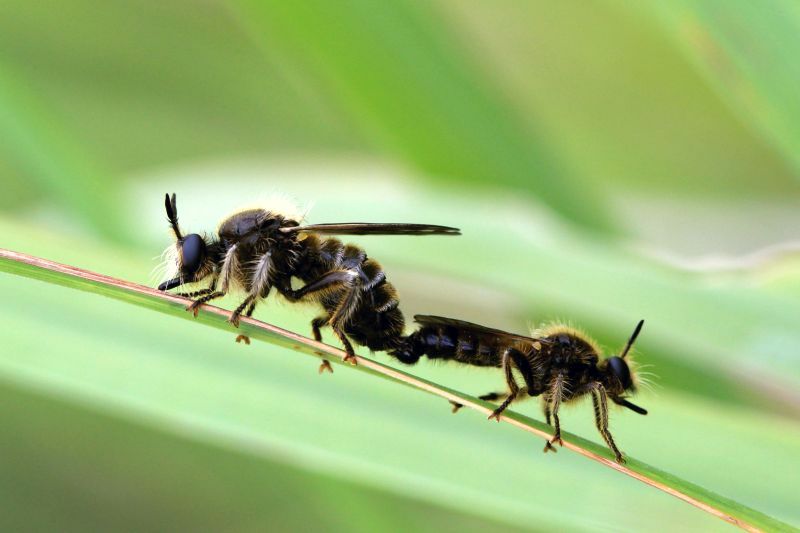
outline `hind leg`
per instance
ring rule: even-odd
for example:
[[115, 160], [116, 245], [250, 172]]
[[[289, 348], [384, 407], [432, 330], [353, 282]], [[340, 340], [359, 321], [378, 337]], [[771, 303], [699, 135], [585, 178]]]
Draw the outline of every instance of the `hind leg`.
[[319, 317], [312, 322], [312, 330], [315, 340], [321, 341], [320, 328], [325, 325], [330, 325], [338, 339], [342, 342], [346, 352], [344, 360], [356, 364], [355, 352], [343, 330], [346, 323], [359, 304], [362, 290], [358, 280], [360, 276], [358, 270], [348, 269], [337, 269], [327, 273], [297, 290], [286, 287], [280, 289], [283, 294], [293, 302], [302, 298], [321, 291], [330, 290], [335, 287], [339, 287], [339, 302], [335, 310], [331, 312], [330, 316]]
[[[477, 397], [481, 400], [493, 402], [507, 398], [507, 393], [501, 392], [492, 392]], [[458, 412], [464, 405], [454, 401], [449, 402], [452, 406], [452, 413], [454, 414]]]
[[327, 325], [328, 319], [324, 316], [314, 318], [311, 323], [313, 337], [316, 342], [322, 342], [321, 328]]
[[[318, 317], [312, 320], [311, 324], [312, 328], [312, 333], [315, 341], [322, 342], [321, 328], [327, 324], [327, 317], [323, 316], [322, 317]], [[319, 369], [319, 373], [321, 374], [326, 371], [333, 373], [333, 369], [330, 363], [327, 359], [323, 359], [320, 365]]]
[[343, 360], [345, 362], [349, 362], [354, 365], [357, 365], [357, 361], [353, 346], [352, 345], [344, 332], [334, 327], [333, 329], [334, 333], [343, 345], [345, 349], [346, 354]]
[[500, 422], [500, 416], [505, 410], [517, 397], [520, 391], [520, 389], [513, 376], [512, 369], [513, 359], [511, 354], [513, 349], [509, 348], [503, 352], [502, 365], [509, 390], [507, 396], [500, 406], [492, 412], [492, 414], [488, 417], [490, 421], [493, 417], [498, 422]]

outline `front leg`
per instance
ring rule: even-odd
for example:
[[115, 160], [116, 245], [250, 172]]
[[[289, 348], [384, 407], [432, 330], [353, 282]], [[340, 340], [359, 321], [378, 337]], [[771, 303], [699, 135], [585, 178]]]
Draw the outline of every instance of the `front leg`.
[[220, 286], [219, 290], [207, 294], [196, 300], [186, 307], [186, 310], [192, 312], [196, 318], [200, 306], [209, 301], [224, 296], [228, 292], [231, 281], [238, 268], [237, 245], [234, 244], [227, 249], [222, 266], [213, 279], [214, 287], [219, 279], [220, 281]]
[[596, 383], [592, 390], [592, 397], [595, 414], [595, 420], [597, 428], [607, 444], [614, 454], [617, 463], [624, 464], [625, 462], [622, 454], [616, 445], [613, 438], [608, 429], [608, 417], [607, 394], [605, 389], [601, 383]]
[[207, 288], [191, 292], [176, 292], [175, 295], [190, 298], [202, 297], [204, 298], [210, 296], [208, 299], [199, 303], [193, 302], [185, 309], [192, 312], [196, 318], [199, 306], [212, 299], [217, 297], [219, 295], [209, 296], [215, 293], [215, 289], [218, 281], [218, 276], [215, 272]]
[[215, 291], [213, 282], [210, 287], [191, 292], [180, 292], [172, 293], [177, 296], [189, 298], [194, 298], [207, 295]]
[[193, 316], [196, 318], [198, 315], [199, 308], [204, 304], [214, 299], [224, 296], [225, 292], [220, 291], [216, 291], [206, 295], [199, 298], [186, 307], [186, 311], [192, 312]]
[[565, 379], [562, 374], [558, 374], [552, 381], [548, 395], [549, 399], [549, 410], [552, 414], [554, 423], [555, 431], [553, 437], [547, 441], [543, 452], [551, 451], [555, 452], [557, 451], [553, 444], [556, 443], [563, 447], [563, 441], [561, 437], [561, 433], [560, 422], [558, 414], [563, 393]]

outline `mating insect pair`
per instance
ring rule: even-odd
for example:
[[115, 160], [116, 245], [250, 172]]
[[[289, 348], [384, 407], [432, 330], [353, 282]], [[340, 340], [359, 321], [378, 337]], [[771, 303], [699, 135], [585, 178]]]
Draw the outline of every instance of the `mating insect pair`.
[[[349, 339], [374, 351], [386, 351], [405, 364], [415, 364], [422, 355], [471, 365], [502, 368], [509, 391], [484, 395], [482, 400], [504, 400], [489, 418], [497, 418], [515, 400], [523, 396], [541, 396], [546, 420], [555, 422], [555, 434], [547, 443], [544, 451], [553, 450], [552, 443], [561, 443], [559, 405], [591, 394], [597, 428], [619, 462], [624, 460], [608, 430], [608, 400], [644, 415], [647, 411], [627, 401], [626, 394], [635, 392], [635, 375], [625, 359], [642, 326], [640, 322], [620, 356], [600, 360], [600, 349], [587, 337], [565, 326], [552, 326], [529, 338], [453, 319], [430, 316], [415, 316], [421, 328], [405, 337], [405, 320], [398, 307], [397, 293], [380, 266], [360, 248], [325, 235], [459, 235], [458, 228], [417, 224], [378, 224], [356, 223], [301, 225], [302, 217], [264, 208], [247, 209], [233, 214], [221, 222], [216, 236], [209, 238], [194, 234], [184, 235], [179, 228], [175, 195], [165, 197], [166, 213], [177, 242], [170, 250], [175, 271], [158, 289], [165, 291], [186, 284], [208, 280], [208, 287], [179, 295], [196, 298], [186, 309], [195, 313], [202, 304], [227, 294], [235, 284], [245, 291], [245, 298], [228, 319], [236, 327], [242, 314], [250, 317], [259, 301], [267, 297], [273, 287], [291, 302], [312, 301], [320, 304], [325, 313], [311, 322], [314, 339], [321, 340], [320, 328], [330, 326], [345, 348], [346, 359], [355, 363], [355, 353]], [[515, 369], [526, 384], [521, 388], [514, 379]], [[298, 289], [291, 288], [293, 277], [305, 283]], [[330, 366], [324, 361], [321, 370]]]

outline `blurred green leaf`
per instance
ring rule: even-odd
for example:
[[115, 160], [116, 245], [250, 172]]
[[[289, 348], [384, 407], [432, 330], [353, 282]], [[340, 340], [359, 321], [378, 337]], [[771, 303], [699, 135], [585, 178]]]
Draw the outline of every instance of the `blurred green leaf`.
[[239, 2], [242, 21], [263, 48], [286, 50], [317, 74], [370, 135], [389, 153], [434, 177], [452, 184], [469, 184], [480, 187], [489, 183], [515, 186], [533, 192], [549, 206], [591, 230], [612, 229], [613, 223], [603, 201], [595, 196], [590, 182], [579, 180], [562, 165], [541, 132], [519, 120], [514, 110], [450, 41], [447, 20], [427, 4], [405, 1], [375, 3], [368, 0], [355, 0], [333, 4], [325, 2]]
[[[673, 28], [656, 20], [651, 11], [653, 2], [586, 2], [578, 0], [521, 2], [514, 0], [437, 0], [457, 37], [457, 44], [475, 61], [481, 63], [483, 75], [504, 92], [520, 119], [536, 126], [573, 174], [593, 183], [620, 216], [637, 225], [659, 217], [644, 208], [644, 216], [631, 217], [628, 209], [642, 201], [670, 198], [676, 202], [733, 199], [751, 203], [755, 198], [800, 198], [800, 189], [785, 158], [730, 106], [726, 104], [676, 45]], [[665, 9], [681, 10], [676, 4], [663, 3]]]
[[[112, 184], [126, 181], [139, 171], [182, 160], [230, 155], [304, 153], [315, 151], [363, 151], [365, 143], [346, 119], [305, 73], [278, 54], [263, 54], [246, 36], [224, 3], [173, 0], [146, 6], [127, 0], [99, 4], [90, 0], [72, 0], [68, 6], [57, 0], [34, 2], [10, 0], [0, 5], [0, 47], [3, 63], [14, 69], [14, 77], [26, 80], [26, 90], [46, 105], [49, 115], [58, 115], [61, 134], [74, 132], [67, 140], [79, 139], [81, 149], [107, 166], [102, 178]], [[65, 173], [64, 185], [71, 182]]]
[[[525, 530], [509, 524], [486, 521], [475, 515], [452, 512], [416, 498], [405, 498], [358, 484], [292, 467], [277, 461], [158, 430], [140, 420], [126, 421], [101, 406], [70, 402], [42, 395], [40, 391], [26, 391], [1, 383], [0, 388], [0, 454], [15, 459], [3, 465], [3, 489], [13, 480], [13, 490], [3, 490], [4, 513], [0, 513], [0, 527], [5, 530], [76, 531], [191, 531], [206, 530], [251, 531], [263, 530], [266, 524], [279, 531], [299, 531], [307, 528], [309, 523], [325, 523], [326, 531], [372, 531], [411, 526], [415, 531], [457, 530], [475, 532]], [[357, 506], [360, 511], [339, 515], [341, 507]]]
[[774, 145], [793, 166], [795, 177], [800, 177], [800, 101], [798, 97], [797, 84], [800, 77], [800, 64], [795, 60], [800, 51], [800, 10], [796, 2], [789, 0], [775, 0], [765, 3], [755, 3], [744, 0], [711, 0], [696, 2], [679, 1], [651, 2], [636, 7], [648, 6], [664, 24], [669, 35], [679, 43], [683, 51], [732, 110]]
[[131, 236], [129, 232], [122, 224], [116, 208], [118, 201], [113, 181], [108, 179], [71, 134], [46, 107], [28, 85], [19, 79], [19, 74], [0, 62], [0, 142], [0, 150], [17, 163], [22, 172], [7, 177], [9, 183], [23, 183], [30, 179], [34, 180], [37, 190], [46, 195], [55, 203], [63, 203], [82, 219], [87, 227], [101, 235], [117, 239]]

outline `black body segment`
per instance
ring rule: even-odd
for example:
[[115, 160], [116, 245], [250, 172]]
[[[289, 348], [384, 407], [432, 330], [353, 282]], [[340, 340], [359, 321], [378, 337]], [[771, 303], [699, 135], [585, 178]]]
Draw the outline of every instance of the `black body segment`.
[[421, 356], [425, 355], [430, 359], [450, 360], [475, 366], [500, 367], [502, 362], [502, 353], [503, 345], [497, 336], [480, 330], [468, 329], [445, 323], [423, 323], [419, 329], [407, 337], [401, 348], [391, 354], [405, 363], [410, 364], [416, 363]]

